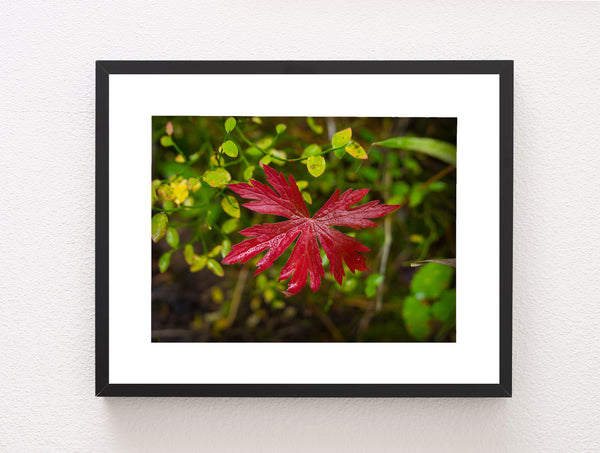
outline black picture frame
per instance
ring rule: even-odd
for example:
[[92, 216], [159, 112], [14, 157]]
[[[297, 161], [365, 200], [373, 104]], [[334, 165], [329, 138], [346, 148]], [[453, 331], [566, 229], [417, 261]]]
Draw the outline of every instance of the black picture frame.
[[[513, 164], [513, 60], [491, 61], [96, 61], [96, 183], [95, 292], [96, 396], [259, 397], [510, 397], [512, 392], [512, 302]], [[109, 384], [109, 253], [108, 249], [109, 233], [108, 209], [109, 205], [109, 78], [110, 74], [498, 74], [500, 82], [499, 116], [500, 178], [500, 234], [499, 293], [500, 311], [499, 368], [499, 384], [233, 384]]]

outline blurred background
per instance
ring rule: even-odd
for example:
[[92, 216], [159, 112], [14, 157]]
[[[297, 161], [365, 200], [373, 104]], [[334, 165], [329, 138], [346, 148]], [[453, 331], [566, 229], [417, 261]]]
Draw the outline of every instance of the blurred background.
[[[446, 260], [455, 258], [456, 179], [456, 118], [172, 117], [152, 117], [153, 166], [152, 173], [152, 342], [232, 341], [237, 342], [284, 341], [318, 342], [323, 341], [455, 341], [455, 269], [451, 262], [421, 263], [427, 260]], [[257, 213], [240, 206], [245, 202], [227, 188], [227, 183], [248, 181], [251, 177], [265, 183], [263, 163], [287, 175], [294, 174], [312, 216], [337, 189], [372, 189], [359, 204], [372, 200], [403, 207], [374, 222], [379, 226], [361, 230], [336, 228], [353, 236], [372, 250], [364, 253], [370, 271], [347, 273], [341, 286], [331, 277], [324, 253], [325, 276], [316, 294], [307, 287], [288, 299], [280, 291], [287, 289], [287, 281], [276, 281], [292, 247], [264, 272], [254, 277], [255, 265], [260, 256], [244, 264], [222, 265], [221, 261], [233, 245], [245, 239], [238, 231], [256, 224], [279, 222], [285, 218]], [[362, 160], [343, 150], [330, 151], [332, 135], [350, 127], [353, 139], [369, 157]], [[313, 155], [323, 155], [325, 167], [309, 173], [306, 160]]]

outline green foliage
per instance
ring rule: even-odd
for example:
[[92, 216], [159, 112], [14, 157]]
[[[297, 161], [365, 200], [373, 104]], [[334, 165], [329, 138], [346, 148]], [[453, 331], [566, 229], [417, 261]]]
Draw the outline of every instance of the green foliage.
[[442, 291], [449, 287], [454, 274], [454, 268], [449, 266], [435, 263], [428, 263], [419, 268], [412, 280], [410, 287], [411, 292], [416, 295], [419, 299], [436, 299], [441, 295]]
[[[152, 285], [175, 285], [193, 296], [195, 311], [184, 315], [174, 315], [184, 305], [170, 309], [170, 319], [178, 319], [177, 327], [206, 333], [209, 339], [227, 338], [237, 341], [270, 339], [279, 327], [286, 332], [311, 328], [310, 341], [334, 340], [324, 323], [329, 316], [345, 340], [410, 341], [436, 340], [445, 341], [452, 338], [455, 322], [454, 269], [425, 265], [415, 272], [406, 262], [439, 257], [455, 257], [454, 231], [455, 213], [455, 174], [441, 171], [456, 161], [455, 122], [446, 126], [442, 120], [415, 120], [402, 136], [389, 138], [389, 132], [403, 130], [396, 119], [390, 118], [153, 117], [153, 160], [151, 194], [154, 273], [161, 278]], [[222, 267], [220, 262], [243, 237], [239, 232], [259, 223], [276, 223], [280, 218], [253, 212], [244, 208], [229, 188], [229, 184], [254, 180], [265, 183], [261, 166], [267, 164], [294, 177], [311, 214], [315, 213], [336, 189], [371, 189], [361, 203], [376, 200], [404, 206], [390, 217], [392, 241], [388, 251], [387, 266], [381, 267], [382, 253], [386, 237], [382, 219], [375, 221], [379, 226], [362, 231], [343, 231], [357, 238], [372, 251], [365, 253], [369, 272], [348, 273], [340, 286], [326, 271], [320, 290], [315, 294], [305, 289], [300, 296], [284, 300], [281, 291], [287, 287], [277, 277], [289, 254], [277, 261], [271, 270], [252, 276], [259, 257], [245, 264]], [[357, 332], [363, 314], [377, 302], [381, 306], [362, 333]], [[243, 280], [243, 286], [237, 308], [233, 307], [235, 288]], [[157, 303], [164, 309], [165, 299], [153, 294], [153, 314]], [[326, 132], [331, 125], [336, 132], [329, 142]], [[250, 274], [242, 278], [244, 267]]]
[[456, 297], [456, 291], [452, 289], [448, 290], [454, 276], [454, 268], [449, 266], [435, 263], [428, 263], [419, 268], [412, 279], [410, 286], [411, 294], [404, 299], [402, 314], [408, 331], [416, 340], [424, 340], [431, 336], [435, 328], [439, 334], [445, 334], [449, 328], [455, 327], [455, 318], [454, 320]]
[[402, 149], [423, 153], [441, 160], [452, 165], [456, 165], [456, 146], [446, 142], [430, 138], [408, 137], [396, 137], [382, 141], [376, 142], [375, 145], [391, 148]]

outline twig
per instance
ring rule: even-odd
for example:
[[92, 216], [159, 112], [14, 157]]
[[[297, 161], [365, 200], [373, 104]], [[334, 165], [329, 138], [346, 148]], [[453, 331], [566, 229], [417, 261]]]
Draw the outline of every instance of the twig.
[[329, 317], [316, 306], [312, 303], [309, 302], [308, 304], [312, 310], [323, 324], [329, 331], [335, 341], [341, 342], [345, 341], [343, 336], [337, 327]]
[[418, 190], [422, 190], [426, 188], [433, 183], [439, 180], [451, 172], [456, 169], [456, 165], [450, 165], [445, 168], [420, 185], [419, 184]]
[[240, 303], [242, 295], [243, 290], [246, 284], [249, 272], [247, 267], [244, 265], [240, 271], [236, 285], [233, 292], [232, 299], [228, 315], [226, 319], [226, 323], [227, 327], [231, 326], [235, 320]]

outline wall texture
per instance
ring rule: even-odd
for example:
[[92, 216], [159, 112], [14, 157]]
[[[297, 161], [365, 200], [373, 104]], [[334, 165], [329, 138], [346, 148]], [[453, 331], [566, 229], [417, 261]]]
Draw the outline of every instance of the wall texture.
[[[152, 451], [468, 451], [578, 451], [600, 451], [600, 390], [597, 384], [600, 371], [600, 196], [600, 32], [600, 2], [524, 2], [309, 0], [299, 2], [270, 0], [260, 2], [214, 1], [47, 2], [38, 0], [5, 3], [0, 20], [1, 79], [0, 90], [1, 195], [0, 210], [0, 339], [0, 450], [4, 452]], [[515, 59], [514, 398], [501, 400], [432, 399], [334, 400], [302, 399], [104, 399], [94, 398], [94, 63], [95, 59]]]

